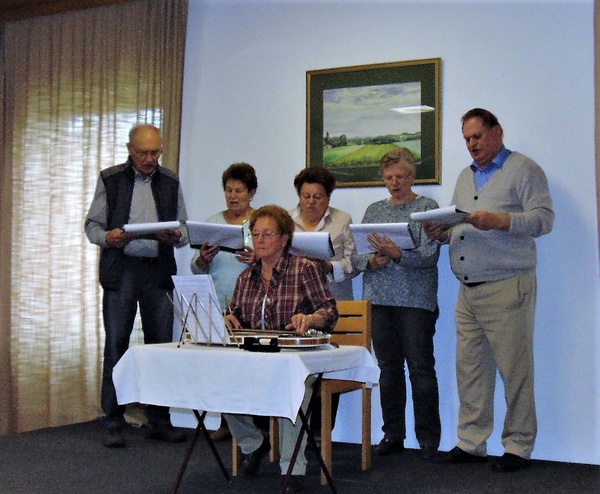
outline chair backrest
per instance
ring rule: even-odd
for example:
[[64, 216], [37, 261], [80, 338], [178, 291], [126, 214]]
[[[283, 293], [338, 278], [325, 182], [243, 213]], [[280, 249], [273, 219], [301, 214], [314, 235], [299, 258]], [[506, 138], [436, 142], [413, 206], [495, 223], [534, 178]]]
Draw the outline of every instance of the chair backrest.
[[339, 319], [332, 333], [331, 342], [340, 345], [365, 346], [370, 352], [371, 348], [371, 302], [368, 300], [359, 300], [357, 301], [337, 301], [337, 307], [339, 314]]

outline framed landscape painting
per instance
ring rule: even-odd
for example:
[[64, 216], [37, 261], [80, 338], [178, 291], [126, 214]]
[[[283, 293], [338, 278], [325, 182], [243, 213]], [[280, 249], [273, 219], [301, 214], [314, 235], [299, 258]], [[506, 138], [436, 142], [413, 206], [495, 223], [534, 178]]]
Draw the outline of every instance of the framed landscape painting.
[[383, 186], [379, 170], [379, 159], [394, 147], [406, 147], [414, 154], [417, 171], [415, 184], [441, 184], [441, 146], [440, 135], [441, 113], [441, 58], [417, 60], [306, 71], [307, 93], [307, 166], [324, 166], [336, 176], [337, 187], [358, 187]]

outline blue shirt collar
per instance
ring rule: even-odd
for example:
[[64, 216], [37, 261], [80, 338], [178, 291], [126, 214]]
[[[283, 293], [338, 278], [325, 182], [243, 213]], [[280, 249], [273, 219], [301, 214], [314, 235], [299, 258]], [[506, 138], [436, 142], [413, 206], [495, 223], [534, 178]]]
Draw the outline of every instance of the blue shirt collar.
[[474, 182], [476, 191], [479, 192], [484, 185], [501, 169], [512, 152], [508, 150], [503, 146], [499, 152], [488, 166], [483, 169], [474, 161], [470, 166], [473, 172]]
[[485, 170], [482, 170], [477, 162], [474, 160], [470, 166], [473, 171], [474, 172], [478, 171], [484, 173], [493, 173], [498, 170], [503, 168], [505, 162], [512, 152], [503, 145], [501, 149], [498, 153], [494, 158], [491, 163], [487, 166]]

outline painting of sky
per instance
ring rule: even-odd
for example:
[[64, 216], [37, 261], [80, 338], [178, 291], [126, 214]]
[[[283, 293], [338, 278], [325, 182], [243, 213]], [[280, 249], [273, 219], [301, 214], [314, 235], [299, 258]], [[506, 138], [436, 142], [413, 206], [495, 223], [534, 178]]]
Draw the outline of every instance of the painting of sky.
[[412, 133], [421, 132], [421, 112], [403, 113], [398, 110], [404, 108], [413, 108], [421, 105], [421, 82], [413, 82], [357, 87], [330, 89], [323, 91], [323, 132], [335, 136], [345, 135], [350, 139], [364, 137], [373, 137], [390, 134]]

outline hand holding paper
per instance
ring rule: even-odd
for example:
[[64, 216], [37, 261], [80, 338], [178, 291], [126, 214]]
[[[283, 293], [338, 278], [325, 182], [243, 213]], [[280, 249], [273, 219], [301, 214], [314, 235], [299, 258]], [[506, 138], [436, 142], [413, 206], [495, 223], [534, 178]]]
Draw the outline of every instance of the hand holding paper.
[[[180, 228], [181, 224], [179, 221], [168, 221], [164, 222], [144, 223], [134, 223], [123, 225], [123, 231], [127, 234], [135, 235], [135, 238], [155, 240], [159, 240], [174, 246], [181, 237], [178, 235], [172, 234], [171, 232]], [[162, 232], [167, 232], [163, 236]]]
[[371, 233], [367, 238], [370, 248], [380, 255], [393, 260], [399, 260], [402, 256], [402, 251], [392, 239], [386, 235], [381, 236], [377, 233]]
[[189, 234], [190, 246], [194, 248], [199, 248], [205, 242], [210, 246], [219, 246], [220, 250], [224, 250], [230, 252], [240, 251], [244, 249], [244, 235], [242, 225], [216, 224], [187, 221], [186, 226]]
[[290, 252], [295, 255], [312, 259], [329, 260], [334, 256], [334, 251], [329, 232], [294, 232], [291, 245]]
[[178, 229], [181, 225], [179, 221], [168, 221], [164, 222], [144, 223], [137, 223], [127, 224], [123, 226], [124, 232], [128, 233], [132, 233], [140, 235], [152, 234], [161, 231]]
[[105, 239], [108, 246], [113, 247], [121, 248], [126, 246], [130, 241], [136, 238], [136, 235], [130, 233], [126, 233], [123, 228], [116, 228], [105, 233]]
[[469, 215], [469, 213], [459, 209], [454, 205], [450, 206], [421, 212], [415, 212], [411, 214], [411, 219], [415, 221], [432, 221], [446, 225], [452, 226], [463, 221], [465, 217]]
[[362, 254], [373, 253], [374, 251], [369, 244], [368, 237], [370, 233], [375, 233], [382, 237], [385, 235], [391, 239], [400, 249], [414, 249], [416, 244], [408, 223], [374, 223], [372, 224], [351, 224], [350, 228], [353, 232], [358, 254]]

